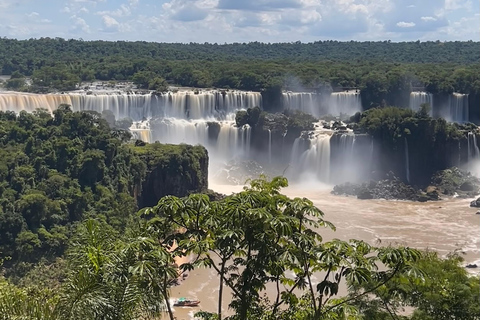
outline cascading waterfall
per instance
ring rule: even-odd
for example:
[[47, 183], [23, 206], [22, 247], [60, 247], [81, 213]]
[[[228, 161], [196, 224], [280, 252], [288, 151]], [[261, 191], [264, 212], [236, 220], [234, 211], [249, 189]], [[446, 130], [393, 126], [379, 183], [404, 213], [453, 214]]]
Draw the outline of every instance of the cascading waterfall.
[[418, 92], [412, 92], [410, 93], [410, 97], [409, 106], [411, 110], [417, 111], [419, 110], [421, 105], [427, 103], [425, 104], [429, 104], [430, 108], [430, 115], [432, 115], [433, 107], [433, 94], [425, 92], [420, 92], [416, 91]]
[[362, 111], [362, 107], [360, 95], [360, 92], [356, 91], [346, 91], [342, 92], [332, 92], [330, 96], [329, 106], [328, 110], [330, 114], [335, 115], [342, 115], [340, 114], [352, 115], [356, 113]]
[[324, 130], [322, 124], [318, 123], [315, 131], [307, 132], [303, 132], [301, 136], [295, 140], [292, 148], [290, 164], [287, 174], [292, 181], [305, 179], [310, 180], [313, 178], [324, 183], [330, 183], [330, 139], [332, 134], [332, 130]]
[[[235, 112], [240, 109], [245, 109], [251, 107], [262, 107], [262, 98], [260, 93], [231, 90], [210, 90], [196, 91], [181, 91], [157, 94], [113, 93], [100, 93], [86, 94], [82, 92], [73, 92], [66, 94], [30, 94], [15, 92], [0, 92], [0, 111], [10, 110], [17, 113], [23, 110], [31, 112], [38, 108], [43, 108], [52, 113], [61, 104], [69, 104], [74, 111], [90, 110], [100, 112], [111, 110], [117, 119], [131, 118], [134, 122], [130, 129], [134, 138], [149, 142], [158, 141], [164, 143], [174, 143], [200, 144], [205, 146], [212, 157], [222, 161], [237, 157], [248, 157], [250, 153], [251, 129], [248, 125], [238, 129], [235, 125]], [[219, 131], [214, 140], [209, 135], [209, 122], [216, 122], [219, 127]]]
[[152, 142], [153, 138], [152, 137], [152, 133], [150, 129], [150, 123], [147, 121], [140, 121], [132, 124], [132, 125], [129, 129], [135, 139], [141, 140], [145, 142]]
[[24, 110], [30, 112], [42, 107], [52, 113], [60, 104], [70, 104], [74, 111], [89, 110], [100, 112], [111, 109], [117, 119], [128, 117], [136, 121], [154, 117], [169, 117], [181, 119], [203, 119], [220, 117], [225, 118], [227, 114], [234, 112], [239, 109], [244, 109], [257, 106], [262, 108], [262, 101], [261, 94], [257, 92], [229, 91], [179, 91], [162, 94], [136, 94], [132, 93], [98, 94], [88, 94], [77, 92], [65, 94], [33, 94], [5, 92], [0, 94], [0, 110], [4, 111], [9, 110], [17, 112]]
[[449, 120], [453, 122], [463, 123], [469, 121], [468, 98], [467, 94], [454, 93], [449, 96], [449, 101], [450, 115], [449, 113], [450, 118]]
[[410, 182], [410, 172], [409, 155], [409, 151], [407, 138], [405, 136], [404, 140], [405, 154], [405, 166], [406, 176], [407, 182]]
[[319, 110], [317, 101], [316, 97], [317, 93], [305, 92], [283, 92], [283, 105], [284, 109], [298, 110], [315, 116], [319, 116]]
[[272, 136], [271, 131], [272, 130], [268, 129], [268, 155], [269, 163], [273, 162], [272, 161]]
[[480, 156], [480, 151], [477, 143], [476, 134], [472, 132], [468, 132], [467, 142], [468, 144], [468, 161], [475, 160], [473, 159], [478, 159]]
[[307, 177], [312, 174], [320, 181], [325, 183], [329, 183], [330, 177], [330, 135], [324, 134], [319, 134], [314, 137], [310, 142], [310, 148], [301, 155], [300, 160], [300, 164], [299, 168], [301, 168], [300, 172], [305, 173]]

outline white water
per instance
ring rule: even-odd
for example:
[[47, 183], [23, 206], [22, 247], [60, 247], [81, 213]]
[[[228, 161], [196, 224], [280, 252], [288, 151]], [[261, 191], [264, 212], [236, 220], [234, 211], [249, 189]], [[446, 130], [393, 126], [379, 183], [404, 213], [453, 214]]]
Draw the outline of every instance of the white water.
[[298, 110], [315, 116], [320, 116], [320, 112], [318, 103], [316, 98], [317, 94], [309, 92], [283, 92], [283, 105], [284, 109]]
[[468, 160], [469, 162], [472, 160], [477, 160], [480, 156], [480, 151], [477, 143], [476, 134], [472, 132], [468, 132], [468, 138], [467, 136], [468, 146]]
[[411, 92], [410, 95], [410, 99], [409, 106], [411, 110], [418, 111], [421, 105], [425, 103], [430, 105], [430, 115], [432, 115], [434, 105], [433, 104], [433, 94], [425, 92]]
[[332, 92], [330, 98], [329, 109], [329, 113], [333, 115], [342, 115], [340, 114], [352, 115], [358, 112], [362, 112], [362, 107], [360, 95], [360, 92], [356, 91], [345, 91], [343, 92]]
[[[331, 130], [322, 129], [322, 127], [319, 123], [317, 126], [317, 130], [309, 133], [307, 138], [301, 137], [296, 139], [293, 146], [291, 156], [291, 166], [287, 172], [287, 176], [290, 177], [296, 181], [307, 180], [315, 180], [328, 183], [330, 179], [330, 138], [333, 133]], [[301, 150], [299, 145], [303, 143], [307, 143], [309, 147], [305, 150]]]
[[203, 119], [219, 117], [224, 118], [237, 110], [256, 106], [262, 107], [261, 93], [255, 92], [233, 91], [207, 91], [185, 91], [171, 92], [161, 95], [125, 93], [117, 94], [92, 94], [88, 95], [84, 93], [52, 94], [32, 94], [4, 92], [0, 93], [0, 111], [10, 110], [17, 112], [24, 110], [30, 113], [40, 107], [52, 112], [61, 104], [70, 104], [74, 111], [89, 110], [100, 112], [111, 109], [117, 119], [128, 117], [136, 121], [157, 116], [181, 119]]
[[[4, 111], [9, 110], [19, 112], [23, 110], [31, 112], [38, 108], [43, 108], [52, 113], [60, 104], [69, 104], [74, 111], [89, 110], [100, 112], [111, 110], [117, 119], [130, 117], [134, 122], [130, 129], [135, 138], [148, 142], [158, 141], [164, 143], [181, 143], [205, 145], [213, 159], [224, 161], [237, 157], [249, 157], [250, 151], [251, 130], [248, 126], [236, 128], [234, 118], [237, 110], [253, 107], [262, 107], [262, 101], [261, 94], [257, 92], [204, 90], [206, 91], [186, 91], [170, 92], [162, 95], [123, 93], [108, 94], [104, 93], [87, 95], [79, 92], [64, 94], [32, 94], [5, 92], [0, 93], [0, 110]], [[220, 129], [218, 135], [211, 140], [208, 135], [209, 121], [215, 121], [219, 123]]]
[[461, 123], [469, 121], [468, 99], [468, 95], [466, 94], [454, 93], [449, 96], [449, 107], [450, 113], [449, 115], [450, 117], [449, 121]]

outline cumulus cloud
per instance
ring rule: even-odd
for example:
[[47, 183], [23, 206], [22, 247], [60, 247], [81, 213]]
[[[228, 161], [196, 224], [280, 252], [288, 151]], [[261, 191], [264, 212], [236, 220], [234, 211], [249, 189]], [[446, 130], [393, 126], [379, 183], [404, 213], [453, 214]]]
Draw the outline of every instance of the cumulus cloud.
[[421, 17], [421, 20], [426, 22], [429, 21], [436, 21], [437, 19], [433, 17], [429, 16], [423, 16], [425, 17]]
[[102, 18], [102, 22], [104, 27], [106, 31], [118, 31], [120, 25], [118, 21], [114, 18], [108, 15], [103, 15]]
[[104, 16], [105, 15], [117, 17], [122, 17], [129, 16], [131, 15], [131, 11], [130, 7], [124, 4], [123, 3], [120, 7], [114, 10], [112, 10], [98, 11], [96, 14]]
[[71, 29], [70, 27], [70, 31], [76, 34], [82, 33], [82, 32], [87, 34], [91, 33], [91, 31], [90, 27], [84, 19], [79, 17], [75, 15], [74, 15], [69, 18], [71, 19], [73, 23]]
[[58, 9], [54, 10], [43, 1], [25, 0], [0, 0], [0, 32], [7, 36], [20, 37], [45, 36], [80, 37], [87, 39], [167, 41], [191, 42], [226, 42], [261, 41], [270, 42], [299, 40], [304, 42], [329, 39], [344, 40], [390, 40], [394, 41], [417, 40], [459, 40], [480, 38], [480, 16], [476, 15], [480, 10], [479, 1], [465, 0], [401, 0], [210, 0], [109, 0], [58, 0]]
[[300, 1], [294, 0], [244, 0], [240, 1], [236, 0], [219, 0], [217, 8], [221, 9], [232, 10], [240, 10], [263, 11], [269, 11], [282, 9], [289, 8], [299, 8], [302, 6]]
[[397, 26], [401, 28], [410, 28], [415, 26], [416, 24], [413, 22], [406, 22], [402, 21], [395, 24], [397, 25]]
[[209, 8], [212, 4], [208, 2], [191, 0], [190, 1], [180, 0], [173, 0], [163, 4], [162, 7], [164, 10], [167, 17], [174, 20], [179, 21], [188, 22], [204, 20], [208, 16], [208, 12], [213, 8]]

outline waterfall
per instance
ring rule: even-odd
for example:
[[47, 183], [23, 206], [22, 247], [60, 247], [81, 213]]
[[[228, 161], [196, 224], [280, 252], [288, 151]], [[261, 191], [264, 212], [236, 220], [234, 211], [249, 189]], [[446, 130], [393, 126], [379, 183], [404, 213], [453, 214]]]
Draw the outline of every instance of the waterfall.
[[[194, 145], [199, 144], [204, 145], [208, 150], [210, 155], [222, 161], [228, 160], [234, 157], [250, 157], [251, 127], [236, 128], [234, 119], [236, 110], [254, 107], [262, 107], [262, 98], [260, 92], [252, 92], [232, 90], [186, 90], [182, 91], [170, 92], [162, 94], [139, 94], [123, 92], [97, 93], [87, 94], [83, 92], [71, 92], [64, 94], [32, 94], [17, 92], [0, 92], [0, 111], [10, 110], [17, 113], [23, 110], [31, 112], [38, 108], [43, 108], [51, 113], [62, 104], [69, 104], [74, 111], [90, 110], [100, 112], [111, 110], [117, 119], [130, 118], [134, 121], [130, 129], [134, 138], [149, 142], [157, 141], [171, 144], [185, 143]], [[208, 134], [208, 122], [217, 122], [219, 126], [219, 131], [213, 140]]]
[[140, 121], [138, 122], [134, 122], [130, 128], [128, 129], [131, 131], [132, 135], [135, 139], [141, 140], [145, 142], [151, 143], [153, 142], [152, 133], [150, 129], [150, 123], [147, 121]]
[[82, 92], [74, 92], [66, 94], [33, 94], [4, 92], [0, 93], [0, 110], [4, 111], [9, 110], [19, 112], [23, 110], [31, 112], [38, 108], [43, 108], [52, 113], [60, 104], [70, 104], [74, 111], [89, 110], [96, 111], [100, 113], [105, 110], [111, 110], [117, 119], [129, 117], [135, 121], [139, 121], [148, 118], [161, 116], [182, 119], [201, 119], [226, 118], [227, 114], [232, 113], [238, 110], [257, 106], [262, 108], [262, 100], [260, 92], [228, 91], [229, 92], [210, 90], [212, 91], [186, 91], [170, 92], [163, 94], [136, 94], [132, 93], [94, 94], [86, 94]]
[[455, 122], [461, 123], [469, 121], [468, 98], [467, 94], [454, 93], [449, 96], [449, 106], [450, 110], [449, 111], [450, 121]]
[[405, 166], [406, 176], [407, 182], [410, 182], [410, 170], [409, 159], [409, 155], [408, 142], [406, 137], [404, 138], [405, 152]]
[[467, 143], [468, 141], [468, 161], [470, 162], [471, 160], [479, 158], [480, 154], [480, 151], [477, 143], [476, 134], [472, 132], [468, 132]]
[[411, 110], [417, 111], [419, 110], [421, 105], [425, 103], [429, 104], [430, 108], [430, 115], [432, 115], [433, 109], [433, 94], [425, 92], [412, 92], [411, 91], [410, 96], [409, 106]]
[[319, 111], [318, 104], [316, 100], [316, 94], [307, 92], [285, 92], [282, 94], [283, 98], [283, 105], [284, 109], [298, 110], [315, 116], [320, 116]]
[[329, 107], [329, 113], [333, 115], [342, 115], [340, 114], [352, 115], [357, 112], [361, 112], [362, 108], [360, 94], [358, 91], [346, 91], [342, 92], [332, 92], [330, 96]]
[[[329, 183], [330, 177], [330, 141], [331, 133], [318, 131], [303, 134], [303, 135], [295, 140], [292, 150], [291, 159], [291, 164], [292, 166], [289, 171], [292, 180], [298, 180], [303, 178], [308, 179], [314, 179], [325, 183]], [[306, 143], [306, 148], [301, 147]]]
[[269, 163], [273, 162], [272, 161], [272, 136], [271, 131], [272, 130], [268, 129], [268, 155]]

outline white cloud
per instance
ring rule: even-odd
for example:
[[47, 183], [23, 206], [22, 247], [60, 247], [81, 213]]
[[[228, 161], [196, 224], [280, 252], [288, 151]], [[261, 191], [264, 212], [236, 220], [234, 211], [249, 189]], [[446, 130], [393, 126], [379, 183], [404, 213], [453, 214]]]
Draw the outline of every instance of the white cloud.
[[396, 25], [401, 28], [410, 28], [415, 26], [416, 24], [413, 22], [408, 22], [400, 21], [402, 22], [398, 22]]
[[480, 39], [480, 19], [478, 15], [480, 8], [478, 1], [468, 0], [311, 0], [115, 0], [70, 0], [58, 1], [57, 10], [44, 4], [48, 1], [28, 0], [0, 0], [0, 33], [9, 37], [56, 37], [115, 40], [137, 40], [179, 42], [238, 42], [259, 41], [270, 42], [311, 41], [332, 39], [339, 40], [390, 40], [394, 41], [423, 40], [441, 40]]
[[70, 30], [70, 31], [74, 33], [78, 33], [83, 32], [88, 34], [92, 32], [91, 31], [90, 27], [84, 19], [76, 16], [75, 15], [69, 18], [73, 21], [73, 24]]
[[108, 15], [104, 15], [103, 17], [102, 15], [102, 21], [105, 28], [110, 30], [117, 29], [118, 29], [119, 25], [119, 22], [114, 18]]
[[129, 16], [131, 15], [131, 11], [130, 7], [124, 4], [123, 3], [120, 7], [115, 10], [107, 11], [100, 11], [96, 12], [96, 14], [104, 16], [105, 15], [117, 17], [122, 17]]

